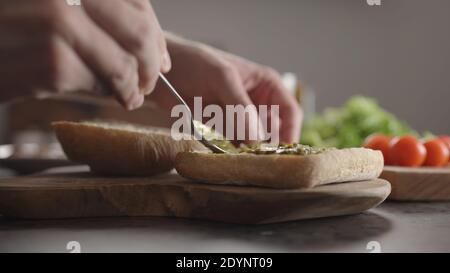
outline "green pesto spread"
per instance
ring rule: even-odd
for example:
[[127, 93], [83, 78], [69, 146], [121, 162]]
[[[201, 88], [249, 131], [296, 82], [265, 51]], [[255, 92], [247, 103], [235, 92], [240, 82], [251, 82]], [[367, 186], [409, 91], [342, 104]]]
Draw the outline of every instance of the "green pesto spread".
[[237, 148], [228, 140], [221, 134], [210, 127], [205, 125], [202, 123], [198, 121], [194, 120], [194, 125], [196, 130], [198, 130], [203, 137], [204, 138], [209, 142], [221, 148], [222, 149], [231, 153], [239, 153], [239, 149]]
[[241, 153], [246, 153], [264, 155], [278, 154], [283, 155], [309, 155], [318, 154], [323, 152], [330, 149], [328, 148], [317, 148], [306, 145], [298, 144], [283, 144], [275, 145], [268, 143], [262, 143], [247, 145], [242, 144], [239, 148], [236, 147], [228, 140], [221, 134], [217, 132], [213, 129], [197, 121], [194, 121], [194, 125], [199, 132], [203, 135], [203, 137], [211, 143], [217, 146], [230, 153], [234, 153], [236, 154]]
[[264, 144], [265, 143], [247, 147], [241, 147], [241, 153], [247, 153], [267, 155], [273, 154], [288, 155], [311, 155], [321, 153], [329, 149], [323, 148], [317, 148], [309, 146], [296, 143], [297, 144], [282, 144], [278, 145]]

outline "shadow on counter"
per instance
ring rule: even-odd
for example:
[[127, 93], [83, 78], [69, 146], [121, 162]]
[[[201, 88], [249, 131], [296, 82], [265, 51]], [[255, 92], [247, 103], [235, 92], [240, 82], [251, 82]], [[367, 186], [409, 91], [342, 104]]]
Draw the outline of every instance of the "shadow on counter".
[[[53, 230], [75, 232], [115, 233], [120, 234], [132, 230], [135, 235], [139, 234], [147, 239], [152, 236], [167, 236], [175, 241], [187, 238], [205, 243], [212, 242], [217, 245], [231, 241], [243, 245], [261, 246], [261, 250], [268, 249], [275, 252], [329, 251], [335, 248], [341, 249], [357, 244], [365, 247], [367, 242], [384, 234], [392, 228], [391, 222], [387, 219], [374, 212], [368, 212], [357, 215], [334, 217], [255, 226], [251, 225], [241, 225], [212, 222], [197, 220], [177, 219], [162, 217], [146, 218], [106, 218], [39, 221], [13, 221], [0, 219], [0, 231], [11, 231], [18, 232], [22, 230]], [[192, 251], [208, 252], [223, 251], [217, 247], [210, 249], [205, 249], [192, 247]]]

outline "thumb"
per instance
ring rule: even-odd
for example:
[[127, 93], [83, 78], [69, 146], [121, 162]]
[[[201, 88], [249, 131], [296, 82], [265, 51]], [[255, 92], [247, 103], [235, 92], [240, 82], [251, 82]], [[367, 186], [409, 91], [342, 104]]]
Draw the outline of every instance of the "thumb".
[[[260, 141], [264, 140], [264, 132], [262, 124], [258, 114], [257, 107], [254, 105], [245, 89], [241, 79], [238, 73], [232, 69], [229, 70], [223, 78], [221, 86], [220, 98], [222, 103], [227, 110], [226, 113], [225, 120], [227, 132], [226, 136], [229, 137], [228, 133], [230, 129], [233, 129], [234, 132], [233, 141], [243, 141], [247, 143], [255, 141]], [[229, 128], [233, 124], [234, 128]]]

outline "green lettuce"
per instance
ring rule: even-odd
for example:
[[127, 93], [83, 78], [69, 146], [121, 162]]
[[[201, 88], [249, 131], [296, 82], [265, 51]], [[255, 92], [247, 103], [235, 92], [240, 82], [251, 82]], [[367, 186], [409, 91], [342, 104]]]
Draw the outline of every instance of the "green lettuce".
[[418, 136], [417, 132], [411, 129], [407, 124], [400, 120], [392, 114], [381, 108], [375, 99], [361, 96], [354, 96], [347, 101], [341, 108], [326, 108], [323, 113], [315, 116], [305, 122], [303, 128], [301, 142], [303, 144], [318, 147], [335, 147], [339, 148], [360, 147], [363, 143], [366, 137], [375, 133], [379, 133], [391, 136], [400, 136], [410, 134]]

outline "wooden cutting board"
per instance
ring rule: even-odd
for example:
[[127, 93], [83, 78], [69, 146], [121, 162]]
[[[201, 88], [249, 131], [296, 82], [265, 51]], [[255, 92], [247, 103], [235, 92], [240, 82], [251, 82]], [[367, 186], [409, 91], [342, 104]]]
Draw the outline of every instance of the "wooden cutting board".
[[225, 222], [251, 224], [261, 224], [322, 217], [355, 214], [365, 211], [383, 202], [390, 193], [390, 183], [380, 179], [369, 181], [328, 185], [310, 189], [282, 190], [249, 187], [210, 185], [191, 182], [174, 173], [148, 178], [110, 177], [96, 177], [88, 172], [71, 169], [63, 169], [56, 173], [35, 176], [4, 179], [0, 180], [0, 213], [7, 217], [31, 219], [45, 219], [124, 216], [167, 216], [213, 220]]
[[450, 167], [442, 168], [433, 168], [429, 167], [411, 168], [403, 167], [385, 166], [381, 177], [391, 183], [392, 191], [388, 199], [390, 200], [405, 201], [450, 201]]

